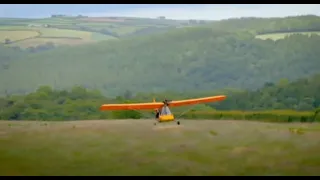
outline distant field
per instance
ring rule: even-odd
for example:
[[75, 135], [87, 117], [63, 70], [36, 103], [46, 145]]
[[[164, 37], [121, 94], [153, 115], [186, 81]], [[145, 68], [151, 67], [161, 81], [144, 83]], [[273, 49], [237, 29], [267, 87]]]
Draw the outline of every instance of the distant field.
[[[12, 46], [20, 46], [20, 43], [24, 47], [28, 47], [38, 45], [36, 42], [46, 43], [51, 42], [56, 43], [56, 45], [65, 44], [72, 45], [90, 42], [94, 42], [112, 39], [117, 39], [118, 36], [125, 36], [133, 33], [140, 29], [148, 27], [160, 27], [179, 26], [183, 21], [164, 20], [154, 19], [128, 18], [118, 17], [53, 17], [49, 18], [34, 19], [12, 18], [0, 18], [0, 30], [16, 30], [27, 31], [34, 34], [33, 30], [41, 32], [41, 39], [33, 40], [28, 40], [21, 42], [25, 37], [31, 36], [25, 32], [16, 35], [11, 33], [10, 38], [14, 41], [19, 39], [19, 43], [15, 44], [16, 43], [9, 44]], [[79, 43], [75, 40], [62, 39], [58, 40], [52, 40], [48, 38], [57, 37], [61, 38], [66, 37], [76, 37], [84, 39]], [[4, 41], [9, 36], [3, 32], [0, 35], [0, 40]], [[50, 28], [45, 28], [45, 26], [58, 28], [60, 29]], [[108, 31], [114, 34], [108, 34]], [[153, 31], [157, 33], [157, 30]], [[29, 41], [31, 45], [28, 45]]]
[[295, 34], [300, 34], [307, 35], [311, 36], [309, 35], [314, 34], [320, 35], [320, 32], [294, 32], [290, 33], [276, 33], [268, 34], [258, 35], [255, 37], [263, 40], [269, 39], [273, 40], [277, 40], [285, 38], [287, 36], [289, 36]]
[[65, 29], [47, 28], [33, 28], [31, 29], [37, 30], [41, 32], [41, 36], [44, 37], [76, 37], [84, 39], [86, 39], [86, 40], [91, 38], [91, 32], [83, 31], [71, 30]]
[[5, 39], [11, 39], [9, 40], [13, 41], [21, 40], [34, 37], [39, 36], [39, 33], [37, 31], [27, 30], [1, 30], [0, 28], [0, 39], [1, 43], [4, 43]]
[[34, 47], [39, 45], [44, 44], [48, 42], [51, 42], [55, 44], [56, 45], [71, 45], [69, 46], [75, 45], [79, 45], [87, 43], [92, 43], [95, 41], [87, 40], [76, 39], [60, 38], [33, 38], [35, 39], [30, 39], [11, 44], [11, 46], [18, 46], [22, 48]]
[[132, 33], [140, 29], [144, 28], [144, 27], [128, 26], [121, 26], [121, 27], [113, 29], [112, 31], [115, 32], [121, 36], [122, 35], [123, 35], [127, 34]]
[[36, 19], [29, 23], [33, 24], [31, 23], [42, 24], [69, 24], [74, 22], [75, 20], [76, 19], [68, 18], [45, 18], [41, 19]]
[[87, 17], [89, 18], [84, 18], [78, 19], [82, 21], [93, 22], [123, 22], [127, 19], [123, 18], [118, 18], [116, 19], [104, 17]]
[[0, 175], [320, 175], [320, 125], [304, 123], [280, 124], [239, 121], [188, 120], [182, 121], [182, 125], [178, 126], [174, 124], [163, 124], [155, 126], [151, 120], [119, 120], [99, 121], [93, 120], [89, 121], [49, 122], [31, 121], [18, 122], [0, 121]]
[[114, 37], [98, 33], [83, 31], [64, 29], [49, 28], [41, 27], [35, 27], [13, 26], [0, 26], [0, 40], [3, 44], [5, 40], [8, 37], [11, 41], [15, 41], [19, 40], [18, 42], [14, 42], [9, 46], [18, 46], [24, 48], [44, 44], [48, 42], [52, 42], [56, 45], [75, 45], [94, 42], [98, 41], [111, 39], [115, 39]]

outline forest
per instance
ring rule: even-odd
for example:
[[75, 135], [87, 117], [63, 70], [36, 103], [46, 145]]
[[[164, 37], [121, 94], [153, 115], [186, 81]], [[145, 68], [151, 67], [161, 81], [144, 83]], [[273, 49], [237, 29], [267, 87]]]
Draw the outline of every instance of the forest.
[[[319, 30], [320, 18], [316, 16], [298, 16], [283, 18], [244, 18], [224, 20], [196, 27], [172, 29], [166, 32], [106, 41], [73, 47], [38, 48], [38, 50], [27, 50], [15, 49], [0, 45], [0, 94], [4, 96], [30, 93], [35, 91], [41, 86], [49, 86], [56, 90], [69, 90], [75, 86], [81, 86], [90, 89], [98, 89], [103, 95], [111, 98], [123, 94], [128, 91], [135, 93], [159, 93], [168, 91], [177, 92], [214, 91], [225, 89], [256, 90], [269, 83], [273, 84], [285, 78], [290, 82], [303, 78], [307, 78], [319, 72], [320, 66], [318, 45], [320, 41], [320, 36], [316, 33], [308, 35], [294, 34], [275, 41], [269, 39], [265, 40], [257, 39], [256, 35], [267, 33], [286, 32], [315, 32]], [[258, 106], [265, 107], [264, 103]]]
[[[278, 122], [291, 122], [295, 121], [306, 122], [320, 121], [319, 109], [320, 101], [319, 91], [320, 87], [320, 73], [309, 78], [300, 79], [290, 83], [284, 79], [275, 84], [268, 83], [262, 88], [252, 91], [224, 91], [228, 97], [225, 101], [218, 103], [213, 103], [206, 105], [193, 106], [192, 109], [187, 108], [173, 108], [172, 111], [178, 115], [185, 112], [181, 117], [186, 119], [190, 118], [195, 119], [237, 119], [256, 120]], [[212, 92], [177, 93], [171, 92], [155, 94], [149, 94], [143, 93], [133, 94], [129, 91], [122, 95], [114, 98], [107, 98], [98, 90], [88, 90], [84, 87], [76, 86], [69, 91], [65, 90], [55, 90], [48, 86], [41, 86], [35, 92], [24, 95], [10, 95], [0, 99], [0, 119], [7, 120], [53, 120], [57, 121], [66, 120], [81, 120], [104, 119], [124, 119], [128, 118], [135, 119], [154, 117], [153, 112], [149, 111], [145, 112], [131, 111], [121, 111], [103, 112], [99, 110], [100, 105], [107, 103], [150, 102], [155, 97], [159, 100], [166, 98], [176, 100], [207, 95], [219, 95]], [[218, 94], [224, 92], [214, 92]]]

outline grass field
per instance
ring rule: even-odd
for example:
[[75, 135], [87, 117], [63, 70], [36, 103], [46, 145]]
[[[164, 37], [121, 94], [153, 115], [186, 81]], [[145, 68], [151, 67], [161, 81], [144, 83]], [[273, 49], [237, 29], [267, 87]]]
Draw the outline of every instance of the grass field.
[[255, 37], [263, 40], [269, 39], [273, 40], [277, 40], [285, 38], [287, 36], [289, 36], [294, 34], [298, 34], [309, 35], [309, 36], [313, 34], [315, 34], [320, 35], [320, 32], [294, 32], [290, 33], [276, 33], [268, 34], [258, 35]]
[[99, 121], [93, 120], [91, 121], [52, 122], [40, 122], [30, 121], [18, 122], [0, 121], [0, 175], [320, 175], [320, 137], [319, 124], [301, 124], [297, 123], [287, 124], [280, 124], [239, 121], [182, 120], [182, 125], [178, 126], [174, 124], [162, 124], [154, 126], [152, 121], [142, 120], [135, 120]]

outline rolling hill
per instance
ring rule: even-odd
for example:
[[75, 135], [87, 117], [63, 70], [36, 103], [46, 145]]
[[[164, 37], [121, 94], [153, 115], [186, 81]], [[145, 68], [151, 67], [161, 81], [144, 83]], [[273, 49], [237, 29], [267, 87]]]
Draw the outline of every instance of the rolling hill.
[[189, 20], [171, 20], [161, 16], [157, 19], [139, 18], [115, 17], [95, 17], [77, 16], [53, 15], [49, 18], [35, 19], [11, 18], [0, 18], [0, 41], [10, 46], [25, 48], [35, 47], [49, 43], [52, 43], [57, 46], [66, 45], [71, 45], [71, 46], [97, 42], [112, 39], [117, 39], [163, 33], [179, 28], [197, 26], [206, 26], [217, 30], [238, 32], [236, 31], [247, 31], [257, 35], [257, 37], [263, 39], [271, 37], [271, 39], [284, 37], [285, 33], [300, 32], [306, 32], [317, 30], [319, 31], [320, 18], [312, 15], [281, 18], [250, 18], [230, 19], [219, 21]]
[[[268, 82], [278, 82], [281, 78], [286, 78], [291, 81], [300, 78], [309, 76], [319, 72], [320, 66], [318, 45], [320, 41], [320, 36], [316, 34], [309, 35], [299, 34], [294, 34], [276, 41], [270, 40], [263, 40], [255, 37], [265, 32], [259, 28], [260, 20], [265, 23], [265, 27], [271, 27], [268, 23], [275, 24], [272, 28], [265, 28], [268, 33], [282, 32], [290, 27], [292, 31], [316, 31], [319, 25], [311, 22], [318, 22], [319, 17], [310, 16], [266, 19], [253, 18], [221, 21], [206, 26], [183, 28], [176, 29], [157, 34], [106, 41], [72, 47], [63, 47], [44, 52], [28, 54], [13, 59], [0, 73], [1, 93], [24, 93], [32, 91], [42, 85], [49, 85], [57, 89], [70, 88], [77, 84], [90, 88], [101, 90], [104, 95], [112, 96], [122, 94], [128, 90], [132, 92], [191, 91], [198, 90], [205, 91], [225, 88], [256, 89]], [[232, 26], [239, 29], [225, 29]], [[241, 22], [248, 26], [238, 26]]]

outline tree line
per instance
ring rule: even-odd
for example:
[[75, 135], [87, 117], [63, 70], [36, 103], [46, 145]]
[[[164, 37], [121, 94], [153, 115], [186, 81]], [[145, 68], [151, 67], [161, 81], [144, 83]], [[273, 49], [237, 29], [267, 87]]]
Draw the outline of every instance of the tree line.
[[[127, 119], [154, 118], [153, 111], [137, 112], [139, 111], [121, 111], [103, 112], [98, 109], [102, 104], [109, 103], [151, 102], [155, 96], [159, 102], [165, 98], [176, 100], [190, 98], [198, 96], [213, 95], [218, 95], [211, 92], [202, 93], [190, 92], [189, 94], [183, 93], [173, 93], [167, 92], [162, 94], [146, 93], [133, 94], [132, 92], [128, 91], [123, 95], [112, 98], [108, 98], [104, 96], [97, 90], [91, 90], [78, 86], [73, 87], [70, 91], [54, 89], [49, 86], [41, 86], [35, 92], [24, 95], [10, 95], [0, 98], [0, 119], [5, 120], [54, 120], [58, 121], [71, 120], [113, 119]], [[320, 88], [320, 74], [306, 79], [301, 79], [290, 83], [284, 79], [276, 84], [267, 83], [264, 88], [253, 91], [231, 91], [227, 93], [228, 99], [222, 102], [196, 106], [180, 118], [189, 119], [242, 119], [268, 121], [291, 122], [299, 121], [302, 122], [308, 122], [319, 121], [320, 117], [316, 115], [320, 110], [320, 97], [318, 91]], [[180, 108], [173, 108], [172, 111], [178, 115], [190, 107], [184, 107]]]

